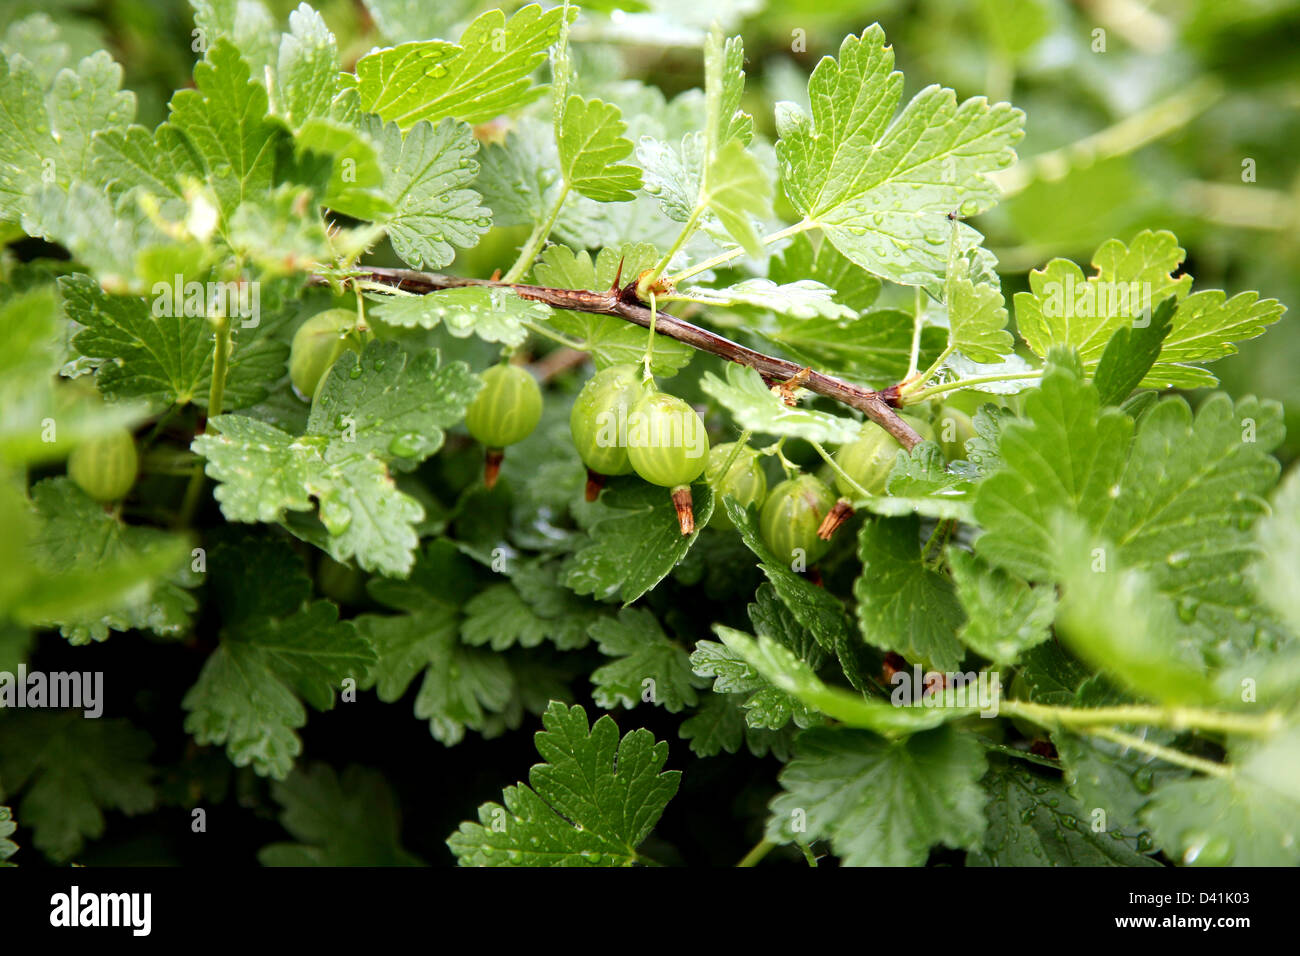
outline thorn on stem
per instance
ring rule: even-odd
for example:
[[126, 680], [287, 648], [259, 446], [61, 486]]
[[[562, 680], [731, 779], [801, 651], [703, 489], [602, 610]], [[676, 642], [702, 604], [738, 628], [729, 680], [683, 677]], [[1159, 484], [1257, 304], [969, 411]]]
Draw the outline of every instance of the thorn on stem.
[[797, 405], [796, 393], [809, 379], [812, 371], [811, 367], [804, 367], [788, 380], [774, 383], [771, 387], [779, 396], [787, 407], [793, 407]]

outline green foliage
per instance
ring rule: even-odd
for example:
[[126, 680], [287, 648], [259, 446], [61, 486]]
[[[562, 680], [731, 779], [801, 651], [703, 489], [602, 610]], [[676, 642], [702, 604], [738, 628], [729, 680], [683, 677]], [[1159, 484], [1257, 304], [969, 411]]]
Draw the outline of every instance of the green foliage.
[[954, 633], [962, 617], [950, 578], [924, 565], [921, 554], [917, 518], [877, 519], [863, 525], [859, 541], [859, 556], [864, 569], [853, 587], [863, 639], [874, 646], [898, 652], [906, 658], [938, 670], [954, 671], [961, 658], [961, 650]]
[[590, 520], [589, 541], [574, 555], [565, 577], [565, 584], [581, 595], [590, 595], [601, 600], [618, 597], [625, 606], [634, 602], [661, 581], [687, 552], [711, 517], [715, 502], [707, 485], [699, 484], [692, 488], [696, 531], [686, 537], [681, 534], [675, 510], [667, 490], [631, 479], [612, 481]]
[[27, 556], [39, 574], [36, 590], [21, 595], [15, 616], [30, 623], [57, 627], [74, 645], [107, 639], [110, 631], [147, 630], [164, 637], [181, 635], [191, 626], [190, 616], [197, 604], [185, 588], [196, 583], [185, 564], [189, 552], [184, 539], [155, 528], [127, 525], [100, 507], [68, 479], [56, 478], [38, 483], [32, 490], [35, 523]]
[[17, 824], [13, 819], [12, 811], [7, 807], [0, 807], [0, 868], [17, 865], [8, 861], [20, 847], [8, 838], [13, 835], [17, 828]]
[[296, 770], [289, 778], [273, 786], [274, 799], [282, 806], [281, 822], [298, 843], [276, 843], [265, 846], [258, 854], [259, 861], [265, 866], [392, 866], [419, 865], [420, 861], [401, 847], [399, 840], [400, 815], [392, 793], [380, 774], [358, 767], [348, 767], [341, 777], [326, 765], [316, 764]]
[[702, 683], [692, 672], [693, 661], [679, 644], [669, 639], [651, 613], [642, 609], [624, 608], [617, 617], [601, 617], [590, 626], [589, 633], [602, 652], [616, 660], [598, 668], [591, 675], [595, 690], [593, 696], [597, 704], [608, 709], [622, 705], [629, 708], [644, 700], [663, 707], [670, 712], [677, 712], [698, 702], [696, 688]]
[[[1296, 132], [1271, 104], [1295, 85], [1272, 45], [1259, 61], [1283, 71], [1279, 87], [1233, 51], [1288, 34], [1286, 16], [1206, 3], [1179, 20], [1158, 6], [1146, 14], [1177, 55], [1084, 52], [1084, 13], [1038, 0], [881, 10], [910, 67], [906, 85], [880, 23], [845, 38], [835, 6], [808, 16], [809, 77], [790, 56], [784, 16], [754, 0], [488, 7], [386, 0], [296, 8], [284, 23], [263, 0], [193, 0], [193, 21], [122, 4], [0, 18], [0, 866], [21, 847], [54, 862], [170, 861], [162, 814], [118, 831], [117, 815], [204, 806], [220, 812], [234, 852], [269, 865], [626, 865], [718, 860], [761, 831], [776, 863], [833, 854], [842, 865], [1290, 865], [1298, 862], [1300, 480], [1282, 475], [1294, 363], [1278, 294], [1300, 292], [1286, 178]], [[592, 373], [614, 365], [635, 385], [673, 378], [661, 418], [702, 422], [714, 447], [750, 446], [755, 488], [782, 489], [741, 505], [683, 465], [683, 441], [636, 448], [625, 439], [639, 402], [571, 438], [573, 403]], [[80, 667], [106, 674], [110, 715], [20, 706], [19, 676]], [[509, 368], [526, 380], [537, 427], [502, 432], [470, 412], [487, 368]], [[513, 774], [483, 740], [535, 731], [541, 763], [430, 854], [446, 827]], [[96, 486], [83, 462], [107, 433], [138, 450], [138, 476]], [[474, 437], [516, 438], [490, 489]], [[669, 491], [642, 479], [691, 484], [696, 530], [684, 536]], [[881, 430], [897, 412], [926, 440], [906, 449]], [[323, 349], [290, 368], [291, 344], [315, 335]], [[786, 493], [817, 490], [796, 528]], [[1258, 157], [1260, 181], [1234, 182], [1242, 156]], [[584, 459], [623, 471], [601, 486]], [[873, 434], [870, 471], [853, 457]]]
[[395, 124], [367, 121], [363, 127], [381, 146], [380, 160], [390, 172], [385, 176], [383, 193], [393, 210], [377, 219], [386, 226], [396, 253], [414, 268], [440, 268], [454, 261], [455, 247], [472, 248], [490, 225], [489, 210], [479, 205], [480, 196], [469, 187], [478, 171], [472, 158], [479, 147], [468, 126], [447, 118], [436, 123], [421, 121], [402, 133]]
[[184, 700], [186, 730], [199, 742], [223, 745], [235, 766], [251, 765], [259, 774], [282, 779], [288, 775], [302, 747], [296, 731], [306, 723], [305, 702], [320, 711], [334, 707], [337, 689], [344, 680], [363, 678], [376, 656], [352, 623], [339, 621], [337, 608], [327, 600], [309, 601], [311, 583], [291, 549], [282, 544], [249, 538], [213, 550], [214, 589], [223, 599], [222, 639]]
[[1261, 745], [1233, 747], [1234, 769], [1227, 775], [1167, 783], [1156, 792], [1146, 810], [1146, 818], [1158, 840], [1185, 864], [1212, 866], [1279, 866], [1296, 864], [1296, 811], [1300, 796], [1296, 779], [1297, 736], [1294, 728]]
[[[159, 317], [146, 296], [109, 295], [87, 275], [77, 275], [60, 280], [59, 288], [68, 317], [82, 326], [71, 346], [84, 358], [102, 364], [96, 378], [101, 394], [110, 399], [134, 398], [161, 405], [207, 404], [214, 366], [213, 331], [207, 324], [183, 313]], [[227, 373], [225, 391], [227, 408], [236, 409], [255, 404], [266, 397], [269, 383], [283, 375], [289, 353], [285, 344], [253, 331], [248, 340], [238, 331]]]
[[1185, 256], [1172, 233], [1143, 231], [1128, 246], [1116, 239], [1103, 244], [1091, 259], [1097, 274], [1088, 277], [1071, 261], [1057, 259], [1030, 273], [1030, 291], [1016, 295], [1017, 324], [1027, 345], [1041, 357], [1054, 345], [1068, 345], [1078, 350], [1086, 370], [1095, 367], [1112, 335], [1146, 317], [1164, 298], [1173, 297], [1178, 303], [1156, 361], [1140, 382], [1149, 387], [1194, 387], [1218, 384], [1218, 379], [1207, 371], [1186, 364], [1212, 361], [1236, 351], [1231, 342], [1256, 337], [1280, 318], [1284, 307], [1275, 300], [1260, 300], [1256, 293], [1243, 293], [1228, 300], [1221, 290], [1190, 293], [1191, 275], [1172, 276]]
[[987, 825], [982, 810], [984, 795], [978, 782], [986, 770], [986, 759], [976, 740], [945, 727], [892, 742], [862, 731], [836, 731], [817, 727], [800, 735], [795, 756], [780, 775], [783, 792], [772, 801], [767, 839], [778, 841], [825, 839], [848, 866], [918, 865], [924, 862], [931, 846], [941, 843], [954, 848], [976, 849]]
[[396, 615], [362, 615], [354, 621], [358, 632], [373, 646], [377, 660], [359, 686], [375, 689], [380, 699], [390, 704], [402, 698], [416, 676], [425, 675], [414, 702], [415, 717], [428, 722], [432, 736], [450, 746], [462, 741], [468, 728], [490, 735], [502, 732], [508, 724], [517, 723], [520, 715], [510, 713], [514, 703], [515, 678], [505, 658], [473, 646], [474, 609], [467, 604], [464, 609], [470, 616], [462, 622], [460, 606], [472, 579], [469, 565], [450, 547], [435, 541], [426, 546], [407, 581], [381, 578], [372, 582], [371, 592], [379, 602], [405, 613]]
[[479, 384], [463, 363], [440, 364], [436, 352], [410, 356], [395, 343], [375, 343], [359, 357], [350, 352], [341, 357], [324, 382], [302, 437], [251, 418], [227, 415], [210, 421], [215, 433], [196, 437], [193, 450], [207, 458], [207, 473], [220, 484], [215, 494], [228, 521], [276, 521], [287, 511], [309, 511], [319, 501], [320, 527], [309, 532], [337, 561], [355, 557], [363, 567], [401, 574], [409, 571], [418, 539], [413, 527], [425, 514], [419, 502], [395, 489], [388, 468], [408, 467], [436, 452], [443, 442], [443, 428], [461, 420]]
[[739, 427], [755, 432], [838, 444], [852, 440], [861, 426], [854, 420], [805, 407], [789, 407], [763, 383], [761, 376], [752, 369], [737, 365], [728, 365], [725, 380], [707, 372], [701, 384], [707, 393], [726, 408]]
[[1096, 831], [1081, 807], [1073, 800], [1060, 780], [1025, 766], [1002, 760], [992, 764], [983, 783], [989, 798], [987, 810], [989, 825], [981, 847], [970, 854], [968, 865], [995, 866], [1155, 866], [1156, 862], [1138, 853], [1132, 841], [1119, 832]]
[[545, 762], [532, 766], [528, 783], [505, 788], [502, 804], [487, 803], [479, 808], [479, 823], [465, 822], [447, 841], [461, 865], [530, 866], [626, 866], [638, 861], [638, 849], [677, 790], [681, 772], [662, 770], [667, 757], [667, 745], [640, 728], [619, 739], [615, 723], [607, 715], [589, 726], [584, 708], [552, 703], [543, 718], [545, 730], [536, 735], [537, 750]]
[[630, 155], [633, 144], [622, 136], [626, 129], [617, 107], [597, 100], [585, 100], [575, 94], [564, 103], [558, 122], [557, 139], [562, 175], [576, 192], [598, 202], [626, 202], [635, 198], [634, 190], [642, 184], [638, 168], [619, 162]]
[[33, 832], [32, 845], [55, 861], [64, 862], [78, 855], [86, 840], [102, 837], [106, 823], [103, 811], [116, 810], [129, 814], [146, 813], [155, 807], [154, 770], [147, 759], [153, 746], [148, 736], [122, 720], [86, 720], [77, 712], [22, 711], [0, 723], [0, 792], [23, 795], [17, 806], [17, 817]]
[[368, 54], [357, 62], [355, 77], [346, 81], [358, 91], [360, 109], [407, 129], [419, 122], [452, 118], [467, 123], [485, 122], [539, 97], [544, 90], [528, 80], [558, 35], [564, 8], [544, 11], [534, 4], [525, 6], [508, 19], [501, 10], [487, 11], [472, 22], [464, 31], [458, 44], [440, 40], [404, 44]]
[[778, 151], [782, 181], [792, 204], [807, 220], [821, 227], [827, 239], [852, 261], [888, 280], [935, 289], [944, 273], [949, 225], [943, 217], [955, 210], [969, 217], [994, 205], [998, 194], [989, 174], [1010, 165], [1016, 157], [1012, 147], [1022, 134], [1024, 114], [1005, 103], [991, 105], [981, 97], [958, 103], [952, 90], [931, 86], [919, 92], [895, 118], [903, 83], [903, 75], [893, 70], [894, 55], [878, 25], [844, 40], [837, 58], [823, 58], [809, 80], [812, 116], [792, 104], [782, 104], [777, 113]]

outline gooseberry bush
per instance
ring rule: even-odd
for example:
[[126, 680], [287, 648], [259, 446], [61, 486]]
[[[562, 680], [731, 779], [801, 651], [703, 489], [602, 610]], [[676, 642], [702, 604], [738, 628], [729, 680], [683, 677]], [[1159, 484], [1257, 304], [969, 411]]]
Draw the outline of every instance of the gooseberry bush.
[[[280, 23], [258, 0], [195, 0], [193, 80], [149, 129], [109, 52], [77, 58], [43, 15], [12, 25], [0, 64], [0, 231], [8, 244], [0, 287], [0, 563], [0, 858], [75, 862], [139, 819], [199, 840], [205, 814], [252, 812], [269, 834], [257, 858], [265, 864], [386, 864], [619, 865], [690, 860], [693, 848], [655, 832], [665, 812], [695, 815], [752, 849], [741, 862], [1012, 865], [1294, 864], [1300, 861], [1300, 552], [1300, 481], [1280, 479], [1281, 407], [1257, 398], [1176, 394], [1218, 384], [1209, 366], [1282, 317], [1276, 299], [1194, 287], [1173, 233], [1149, 229], [1104, 241], [1088, 263], [1044, 260], [1012, 296], [972, 220], [995, 207], [1027, 119], [1014, 105], [919, 84], [910, 98], [879, 25], [846, 37], [770, 115], [751, 115], [743, 37], [705, 33], [700, 86], [669, 96], [584, 46], [589, 13], [569, 4], [487, 11], [447, 36], [406, 36], [353, 58], [308, 4]], [[32, 689], [49, 665], [102, 672], [106, 715], [94, 718]], [[400, 823], [435, 788], [465, 822], [442, 832], [449, 851], [405, 848]], [[476, 739], [530, 737], [537, 762], [511, 757], [457, 776], [437, 769]], [[420, 727], [398, 754], [347, 735], [352, 713]], [[721, 805], [688, 776], [746, 762], [749, 798]], [[384, 761], [427, 769], [395, 786]]]

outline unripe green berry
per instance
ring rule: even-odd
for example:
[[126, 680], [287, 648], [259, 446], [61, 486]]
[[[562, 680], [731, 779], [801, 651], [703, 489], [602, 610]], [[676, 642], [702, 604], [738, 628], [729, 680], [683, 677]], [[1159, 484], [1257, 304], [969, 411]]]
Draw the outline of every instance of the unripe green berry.
[[950, 461], [954, 461], [966, 458], [965, 442], [977, 436], [971, 417], [961, 410], [945, 405], [941, 410], [937, 422], [939, 429], [940, 443], [946, 458]]
[[638, 475], [653, 484], [671, 488], [689, 484], [702, 474], [708, 462], [709, 443], [703, 421], [691, 406], [677, 397], [654, 390], [643, 396], [633, 408], [629, 417], [628, 436], [628, 451], [630, 462]]
[[[873, 422], [865, 422], [858, 438], [840, 448], [835, 457], [837, 465], [864, 490], [873, 495], [885, 493], [887, 480], [901, 446], [888, 432]], [[928, 422], [900, 415], [924, 440], [934, 440], [934, 431]], [[835, 477], [836, 488], [843, 495], [850, 498], [860, 497], [859, 491], [837, 473]]]
[[824, 555], [830, 546], [829, 542], [818, 537], [819, 526], [836, 503], [835, 494], [819, 479], [807, 473], [779, 483], [768, 495], [760, 516], [760, 530], [763, 540], [778, 559], [785, 562], [793, 561], [800, 550], [805, 563], [810, 565]]
[[132, 434], [124, 428], [115, 428], [80, 444], [70, 454], [67, 466], [68, 477], [93, 499], [104, 503], [116, 501], [124, 497], [134, 484], [138, 471], [138, 458]]
[[725, 476], [721, 473], [735, 447], [734, 441], [715, 446], [711, 449], [705, 476], [715, 495], [714, 509], [709, 524], [717, 528], [730, 529], [735, 527], [727, 514], [722, 500], [723, 496], [730, 496], [743, 506], [764, 500], [767, 490], [767, 481], [759, 453], [746, 446], [740, 449]]
[[481, 373], [483, 386], [467, 408], [466, 425], [472, 437], [491, 449], [500, 449], [523, 440], [536, 428], [542, 413], [542, 395], [536, 379], [524, 368], [516, 365], [498, 364]]
[[633, 469], [627, 450], [627, 428], [631, 411], [643, 395], [641, 368], [635, 365], [615, 365], [600, 371], [587, 382], [573, 404], [570, 417], [571, 433], [580, 458], [590, 471], [600, 475], [619, 475], [631, 473]]
[[301, 398], [308, 401], [312, 399], [319, 385], [335, 362], [346, 349], [360, 353], [360, 340], [356, 334], [357, 314], [351, 309], [335, 308], [316, 314], [299, 326], [292, 340], [289, 366], [291, 382]]

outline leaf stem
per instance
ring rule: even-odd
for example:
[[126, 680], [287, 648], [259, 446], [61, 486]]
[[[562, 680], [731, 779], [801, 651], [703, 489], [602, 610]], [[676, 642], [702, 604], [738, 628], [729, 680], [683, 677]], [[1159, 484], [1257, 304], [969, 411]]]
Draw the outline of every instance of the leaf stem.
[[1044, 370], [1037, 369], [1019, 373], [1009, 373], [974, 377], [936, 385], [922, 390], [908, 396], [908, 403], [919, 403], [935, 395], [976, 385], [997, 382], [1024, 380], [1040, 378]]
[[[225, 314], [211, 318], [215, 331], [212, 378], [210, 385], [206, 419], [203, 426], [206, 431], [206, 422], [221, 414], [231, 348], [230, 319]], [[204, 464], [200, 459], [193, 467], [175, 523], [176, 527], [188, 527], [193, 520], [205, 479]]]
[[910, 351], [909, 366], [904, 380], [910, 380], [916, 373], [918, 369], [923, 321], [923, 304], [921, 287], [915, 287], [914, 305], [913, 334]]
[[207, 418], [220, 415], [224, 396], [231, 345], [230, 321], [228, 316], [222, 315], [212, 319], [215, 328], [214, 361], [208, 401]]
[[945, 348], [923, 375], [915, 376], [918, 361], [921, 329], [920, 300], [921, 289], [917, 287], [917, 315], [915, 320], [912, 359], [905, 385], [900, 389], [900, 394], [905, 395], [924, 386], [942, 368], [943, 364], [956, 350], [951, 315], [952, 289], [956, 268], [957, 251], [959, 238], [957, 219], [952, 219], [948, 247], [948, 252], [944, 286], [944, 306], [949, 312], [949, 327], [948, 340]]
[[718, 474], [717, 480], [719, 484], [723, 483], [743, 449], [748, 443], [752, 434], [751, 430], [745, 429], [734, 443], [733, 447]]
[[820, 443], [809, 439], [808, 442], [838, 476], [848, 483], [864, 500], [873, 496], [859, 484], [846, 472], [840, 466], [828, 452], [824, 449]]
[[649, 383], [653, 381], [652, 365], [654, 352], [657, 318], [657, 300], [654, 292], [650, 292], [650, 319], [648, 329], [648, 338], [643, 359], [643, 382]]
[[504, 283], [515, 283], [527, 272], [552, 230], [571, 187], [565, 182], [555, 200], [547, 218], [534, 229], [515, 262], [503, 278]]
[[652, 283], [660, 277], [669, 266], [673, 258], [696, 231], [699, 219], [704, 211], [705, 206], [697, 204], [691, 215], [685, 223], [670, 248], [656, 265], [651, 275], [647, 277], [647, 282]]
[[571, 338], [547, 328], [543, 325], [529, 321], [522, 321], [522, 325], [531, 331], [575, 351], [584, 352], [590, 351], [588, 344]]
[[783, 447], [786, 440], [786, 436], [782, 436], [776, 442], [759, 452], [765, 454], [772, 454], [776, 456], [787, 477], [792, 477], [801, 471], [800, 467], [786, 458], [783, 453]]
[[904, 396], [919, 389], [936, 375], [942, 367], [944, 362], [956, 351], [955, 346], [949, 344], [930, 366], [921, 374], [913, 377], [915, 369], [907, 377], [912, 381], [900, 388], [900, 395]]
[[[671, 276], [670, 281], [674, 286], [686, 279], [732, 261], [745, 253], [743, 247], [737, 246]], [[816, 222], [805, 220], [763, 237], [759, 241], [764, 245], [769, 245], [816, 227]]]
[[1207, 775], [1226, 778], [1232, 776], [1234, 771], [1231, 766], [1190, 755], [1178, 750], [1153, 743], [1139, 737], [1109, 728], [1094, 728], [1087, 731], [1090, 735], [1113, 741], [1125, 747], [1143, 752], [1174, 765], [1181, 766]]
[[751, 848], [741, 860], [737, 863], [737, 867], [754, 867], [766, 857], [778, 844], [764, 839]]
[[[956, 521], [952, 519], [941, 520], [937, 521], [934, 529], [922, 548], [921, 555], [923, 564], [937, 568], [943, 561], [943, 549]], [[933, 545], [936, 549], [934, 555], [927, 560], [927, 556]]]
[[1081, 728], [1090, 733], [1107, 725], [1148, 725], [1180, 730], [1195, 729], [1253, 736], [1265, 736], [1274, 732], [1282, 726], [1283, 716], [1277, 712], [1254, 715], [1205, 710], [1185, 707], [1162, 707], [1146, 705], [1126, 705], [1098, 708], [1077, 708], [1043, 705], [1025, 701], [1004, 699], [999, 702], [999, 714], [1020, 717], [1047, 728]]

